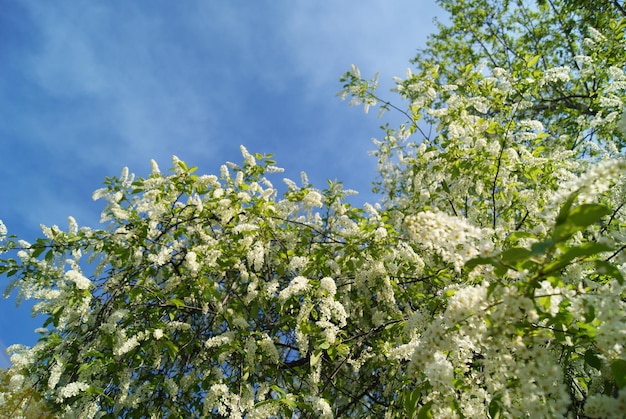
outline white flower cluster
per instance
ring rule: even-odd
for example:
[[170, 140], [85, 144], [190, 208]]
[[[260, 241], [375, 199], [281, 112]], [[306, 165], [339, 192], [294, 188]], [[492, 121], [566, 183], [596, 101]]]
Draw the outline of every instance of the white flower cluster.
[[199, 263], [197, 261], [197, 255], [194, 251], [189, 251], [185, 256], [185, 262], [190, 271], [195, 274], [199, 271], [200, 267]]
[[48, 388], [52, 390], [55, 389], [60, 379], [62, 373], [64, 369], [63, 363], [62, 362], [57, 360], [52, 367], [50, 371], [50, 375], [48, 379]]
[[274, 343], [270, 337], [264, 332], [262, 339], [258, 343], [259, 346], [272, 362], [277, 363], [280, 361], [280, 355]]
[[539, 85], [542, 86], [556, 82], [566, 82], [570, 80], [571, 71], [570, 67], [564, 66], [547, 69], [543, 74], [543, 76], [539, 82]]
[[320, 284], [320, 289], [326, 291], [330, 297], [334, 297], [336, 293], [337, 289], [335, 281], [331, 278], [330, 277], [326, 277], [321, 279]]
[[578, 201], [582, 203], [587, 203], [592, 202], [600, 195], [608, 191], [612, 185], [626, 174], [626, 159], [606, 159], [597, 164], [592, 165], [588, 171], [577, 177], [563, 183], [556, 194], [554, 194], [551, 200], [554, 207], [558, 207], [563, 202], [574, 192], [579, 192]]
[[309, 287], [308, 279], [301, 276], [297, 276], [292, 279], [288, 286], [282, 290], [280, 292], [278, 296], [279, 300], [285, 301], [291, 297], [305, 292]]
[[453, 264], [456, 270], [460, 270], [466, 261], [476, 256], [482, 251], [490, 250], [491, 243], [486, 239], [487, 235], [482, 230], [471, 225], [463, 218], [448, 215], [439, 211], [424, 211], [415, 215], [407, 216], [404, 222], [406, 228], [412, 240], [426, 250], [432, 250], [439, 254], [445, 261]]
[[585, 404], [585, 414], [591, 418], [616, 419], [623, 419], [626, 415], [626, 391], [619, 391], [617, 397], [612, 397], [604, 395], [589, 395]]
[[86, 382], [73, 382], [61, 387], [58, 391], [58, 401], [61, 401], [65, 399], [73, 397], [86, 390], [90, 387]]
[[328, 402], [324, 399], [319, 397], [311, 396], [307, 396], [305, 399], [306, 402], [312, 406], [316, 412], [318, 418], [323, 419], [333, 419], [334, 417], [332, 410]]
[[305, 207], [306, 208], [310, 209], [314, 207], [319, 207], [320, 209], [323, 205], [323, 198], [321, 194], [319, 192], [310, 190], [303, 198], [303, 203]]
[[[432, 387], [424, 402], [433, 401], [433, 416], [452, 417], [454, 412], [446, 411], [454, 399], [463, 414], [468, 417], [485, 417], [490, 398], [497, 393], [504, 416], [522, 417], [528, 414], [532, 417], [560, 417], [561, 412], [565, 411], [570, 402], [557, 360], [549, 346], [538, 343], [545, 341], [539, 332], [535, 338], [529, 337], [523, 338], [516, 333], [519, 322], [524, 321], [534, 305], [531, 299], [524, 301], [512, 287], [502, 287], [489, 297], [487, 291], [489, 284], [458, 288], [448, 300], [447, 308], [442, 316], [425, 322], [418, 316], [408, 324], [412, 338], [409, 344], [400, 345], [390, 352], [391, 359], [411, 359], [409, 371], [429, 382]], [[469, 394], [458, 394], [456, 385], [468, 385]], [[524, 339], [531, 340], [528, 345]]]
[[337, 333], [346, 325], [347, 321], [348, 315], [344, 307], [339, 301], [335, 300], [336, 285], [332, 278], [322, 278], [320, 285], [320, 291], [322, 291], [322, 295], [319, 302], [319, 320], [315, 323], [324, 330], [323, 335], [326, 341], [331, 344], [335, 343]]
[[234, 419], [242, 419], [242, 412], [241, 399], [238, 395], [231, 393], [225, 384], [213, 384], [210, 388], [206, 395], [204, 402], [204, 406], [203, 417], [207, 417], [212, 416], [216, 413], [222, 416], [227, 416]]
[[[121, 343], [114, 349], [114, 354], [119, 357], [121, 357], [135, 348], [139, 345], [139, 336], [135, 335], [127, 339], [121, 339]], [[125, 337], [125, 333], [123, 336]]]
[[0, 242], [4, 240], [6, 238], [7, 234], [7, 229], [1, 219], [0, 222]]
[[79, 290], [88, 290], [91, 285], [91, 281], [87, 278], [80, 272], [76, 270], [70, 270], [65, 273], [65, 278], [69, 281], [74, 283]]
[[232, 341], [233, 337], [232, 333], [228, 332], [221, 335], [210, 337], [203, 345], [207, 348], [212, 348], [217, 347], [228, 344]]

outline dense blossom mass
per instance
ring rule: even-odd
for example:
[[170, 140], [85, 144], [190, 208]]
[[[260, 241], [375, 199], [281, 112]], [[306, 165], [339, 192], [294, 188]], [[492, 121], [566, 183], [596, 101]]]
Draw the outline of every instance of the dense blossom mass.
[[181, 417], [375, 417], [396, 418], [571, 417], [626, 418], [626, 113], [623, 106], [626, 92], [626, 12], [619, 0], [593, 10], [576, 0], [548, 0], [527, 8], [522, 1], [446, 0], [439, 2], [452, 15], [449, 27], [442, 24], [394, 90], [408, 103], [406, 111], [378, 97], [375, 80], [364, 79], [355, 65], [344, 77], [341, 95], [355, 104], [402, 112], [408, 121], [375, 141], [380, 176], [374, 188], [383, 197], [377, 205], [351, 206], [340, 182], [318, 190], [303, 175], [300, 183], [285, 179], [286, 192], [280, 194], [273, 178], [281, 171], [270, 157], [252, 153], [242, 146], [242, 164], [225, 163], [216, 175], [203, 175], [175, 157], [167, 174], [153, 161], [151, 175], [137, 178], [125, 169], [92, 195], [105, 203], [101, 229], [81, 227], [70, 217], [68, 229], [42, 226], [43, 237], [30, 244], [18, 239], [0, 222], [0, 271], [12, 280], [7, 292], [37, 301], [33, 310], [45, 319], [37, 345], [9, 347], [12, 364], [0, 383], [0, 404], [15, 417], [35, 411], [54, 417]]

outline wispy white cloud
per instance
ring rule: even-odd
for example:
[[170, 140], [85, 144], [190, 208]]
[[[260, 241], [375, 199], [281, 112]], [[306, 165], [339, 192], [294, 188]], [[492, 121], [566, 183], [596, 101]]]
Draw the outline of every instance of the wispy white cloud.
[[[412, 1], [386, 2], [369, 0], [333, 2], [275, 2], [264, 5], [236, 2], [187, 2], [184, 7], [172, 8], [159, 3], [155, 8], [126, 3], [30, 3], [33, 16], [43, 34], [41, 50], [29, 60], [35, 79], [46, 92], [54, 97], [89, 101], [99, 104], [100, 115], [82, 115], [86, 120], [64, 119], [64, 144], [73, 144], [73, 150], [85, 164], [125, 164], [136, 166], [153, 157], [161, 159], [175, 153], [208, 158], [219, 155], [225, 145], [220, 142], [226, 132], [238, 132], [229, 128], [236, 124], [263, 125], [268, 121], [257, 118], [257, 109], [248, 106], [251, 101], [275, 108], [275, 118], [281, 118], [283, 108], [297, 105], [301, 110], [299, 117], [309, 119], [316, 128], [316, 142], [302, 140], [299, 145], [311, 157], [324, 142], [331, 144], [341, 141], [322, 132], [337, 130], [330, 125], [345, 123], [322, 113], [314, 114], [306, 107], [321, 101], [330, 102], [339, 88], [338, 77], [354, 62], [363, 68], [365, 74], [381, 71], [384, 81], [403, 71], [432, 17]], [[78, 135], [85, 121], [99, 127], [101, 132], [86, 138]], [[293, 143], [299, 141], [287, 131], [273, 134]], [[260, 138], [242, 138], [238, 141], [245, 143], [263, 142]], [[293, 96], [284, 95], [291, 89]]]
[[363, 71], [363, 75], [381, 73], [381, 81], [389, 80], [392, 76], [403, 75], [419, 45], [423, 45], [424, 40], [432, 27], [432, 20], [439, 9], [433, 4], [424, 6], [424, 2], [405, 0], [396, 0], [392, 2], [386, 2], [375, 0], [324, 2], [313, 2], [297, 0], [287, 21], [287, 30], [295, 52], [298, 56], [299, 70], [312, 77], [317, 83], [324, 84], [338, 79], [339, 74], [349, 70], [350, 64], [357, 64]]

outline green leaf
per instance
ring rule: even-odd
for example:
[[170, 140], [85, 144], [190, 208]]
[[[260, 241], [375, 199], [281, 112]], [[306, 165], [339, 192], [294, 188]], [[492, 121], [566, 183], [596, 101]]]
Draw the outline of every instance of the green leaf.
[[612, 250], [613, 248], [605, 244], [600, 243], [590, 242], [569, 249], [559, 258], [571, 260], [575, 258], [581, 258]]
[[545, 271], [553, 271], [557, 269], [561, 269], [568, 265], [572, 260], [593, 255], [613, 249], [609, 246], [604, 244], [590, 242], [592, 243], [587, 243], [567, 249], [565, 252], [545, 267]]
[[350, 348], [348, 345], [344, 344], [339, 344], [336, 348], [338, 353], [339, 353], [341, 356], [346, 357], [350, 354]]
[[431, 410], [432, 409], [433, 401], [431, 400], [422, 406], [419, 411], [417, 418], [420, 419], [432, 419], [433, 417]]
[[531, 233], [530, 233], [523, 231], [515, 231], [508, 235], [506, 239], [508, 241], [512, 241], [524, 238], [532, 238], [537, 237]]
[[404, 402], [405, 412], [407, 418], [414, 418], [418, 404], [420, 399], [421, 393], [420, 389], [416, 389], [409, 393], [405, 393]]
[[622, 389], [626, 387], [626, 360], [620, 359], [616, 359], [611, 362], [610, 366], [611, 372], [619, 389]]
[[276, 392], [281, 395], [284, 395], [285, 393], [285, 391], [277, 385], [274, 384], [270, 386], [270, 389]]
[[85, 363], [81, 363], [79, 367], [77, 372], [80, 374], [82, 372], [92, 367], [92, 363], [91, 362], [87, 362]]
[[170, 302], [171, 303], [175, 305], [177, 309], [181, 309], [180, 308], [185, 306], [185, 302], [182, 300], [178, 298], [173, 298], [169, 300]]
[[581, 226], [588, 226], [598, 221], [605, 216], [611, 214], [612, 212], [609, 208], [604, 205], [598, 204], [583, 204], [574, 208], [570, 213], [568, 220], [569, 221]]
[[616, 279], [620, 285], [624, 285], [624, 278], [622, 274], [616, 266], [609, 262], [602, 260], [595, 260], [594, 262], [596, 269], [596, 273], [601, 276], [607, 276], [612, 277]]
[[179, 160], [177, 163], [179, 167], [185, 171], [186, 173], [189, 170], [188, 167], [185, 162]]
[[31, 245], [32, 252], [32, 256], [35, 258], [39, 257], [43, 252], [46, 248], [45, 246], [41, 245], [33, 245], [32, 247]]
[[572, 206], [579, 193], [580, 192], [576, 192], [571, 194], [567, 200], [562, 205], [555, 221], [556, 226], [563, 224], [567, 219], [569, 215]]
[[552, 237], [554, 241], [563, 241], [570, 237], [574, 234], [597, 222], [605, 216], [611, 214], [611, 210], [604, 205], [596, 204], [583, 204], [576, 207], [567, 213], [564, 219], [561, 219], [561, 215], [559, 213]]
[[61, 315], [65, 307], [66, 306], [56, 306], [52, 311], [51, 316], [52, 314], [52, 322], [55, 328], [56, 327], [57, 327]]
[[518, 247], [514, 247], [506, 250], [501, 253], [500, 257], [503, 263], [510, 264], [515, 262], [527, 260], [531, 255], [531, 251], [525, 248]]
[[535, 56], [530, 58], [527, 62], [527, 68], [530, 68], [535, 66], [538, 62], [541, 57], [541, 55], [537, 55]]
[[548, 254], [550, 250], [554, 248], [555, 244], [555, 242], [551, 240], [535, 243], [531, 246], [531, 255], [534, 256], [539, 255], [543, 255]]
[[489, 402], [488, 410], [489, 414], [492, 419], [499, 419], [502, 410], [499, 401], [501, 400], [502, 396], [501, 394], [496, 394], [492, 399], [490, 403]]
[[292, 410], [294, 410], [297, 406], [296, 402], [289, 397], [289, 395], [286, 396], [288, 397], [284, 397], [280, 399], [280, 402], [285, 405]]
[[592, 349], [589, 349], [585, 352], [584, 357], [585, 363], [594, 368], [598, 370], [600, 370], [602, 366], [602, 362], [601, 360]]
[[465, 263], [464, 268], [469, 271], [480, 265], [490, 265], [495, 266], [498, 264], [498, 260], [494, 257], [476, 257], [469, 260]]
[[456, 292], [457, 291], [453, 289], [449, 289], [445, 291], [444, 295], [448, 298], [452, 297]]
[[441, 185], [443, 189], [446, 193], [450, 194], [451, 192], [447, 183], [445, 180], [442, 180]]
[[167, 351], [168, 355], [172, 361], [175, 359], [179, 349], [178, 348], [174, 343], [168, 340], [160, 340], [159, 342], [164, 346]]

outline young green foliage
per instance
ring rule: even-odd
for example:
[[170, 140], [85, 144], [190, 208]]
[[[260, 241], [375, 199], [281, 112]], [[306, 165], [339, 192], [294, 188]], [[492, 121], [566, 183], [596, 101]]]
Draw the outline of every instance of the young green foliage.
[[[124, 170], [121, 176], [109, 178], [93, 198], [105, 200], [104, 229], [79, 228], [72, 218], [68, 230], [44, 226], [44, 236], [31, 245], [8, 235], [0, 223], [0, 271], [13, 281], [7, 291], [36, 300], [35, 311], [45, 317], [41, 340], [32, 348], [12, 347], [11, 376], [24, 377], [57, 417], [418, 417], [623, 417], [626, 410], [626, 251], [626, 168], [622, 122], [626, 86], [624, 34], [626, 19], [622, 3], [609, 0], [602, 8], [577, 0], [547, 0], [528, 6], [522, 0], [443, 0], [439, 3], [452, 14], [449, 27], [441, 24], [404, 79], [396, 78], [396, 91], [407, 104], [406, 110], [378, 97], [376, 79], [364, 80], [355, 66], [342, 77], [343, 93], [354, 104], [400, 111], [408, 120], [376, 143], [380, 177], [374, 187], [382, 196], [382, 204], [351, 207], [339, 182], [319, 191], [303, 175], [302, 186], [287, 180], [287, 191], [280, 196], [268, 178], [278, 170], [269, 156], [253, 155], [242, 147], [243, 163], [222, 165], [219, 176], [195, 174], [196, 169], [174, 157], [170, 174], [162, 174], [155, 162], [148, 178], [136, 178]], [[13, 395], [7, 386], [1, 397]]]

